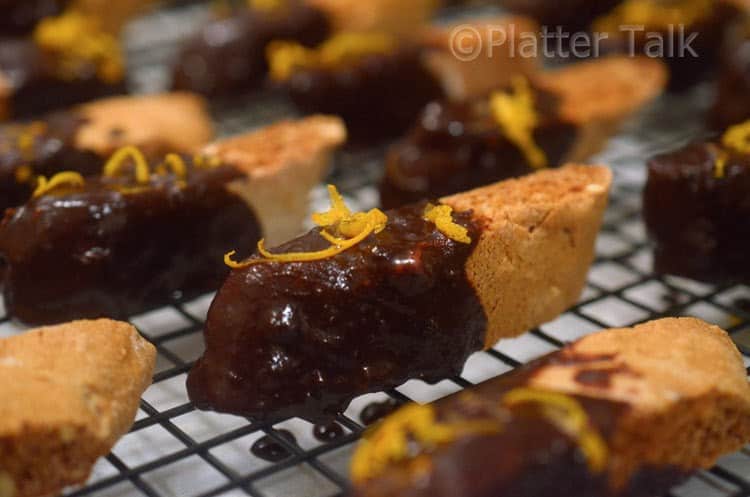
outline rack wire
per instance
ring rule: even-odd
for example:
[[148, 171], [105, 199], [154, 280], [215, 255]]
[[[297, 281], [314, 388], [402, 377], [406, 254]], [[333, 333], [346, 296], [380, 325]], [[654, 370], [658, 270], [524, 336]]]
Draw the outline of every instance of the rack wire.
[[[712, 89], [703, 86], [687, 95], [665, 97], [624, 129], [597, 160], [612, 166], [615, 174], [614, 190], [597, 245], [597, 256], [580, 302], [562, 316], [516, 339], [502, 341], [490, 350], [471, 355], [461, 375], [433, 385], [413, 380], [391, 391], [369, 394], [354, 400], [347, 410], [335, 420], [344, 434], [326, 443], [312, 437], [312, 425], [299, 419], [260, 423], [238, 417], [197, 411], [188, 401], [184, 383], [188, 371], [203, 349], [202, 330], [211, 295], [133, 317], [130, 321], [158, 348], [158, 362], [153, 384], [144, 394], [134, 427], [95, 468], [87, 485], [66, 491], [70, 497], [215, 497], [323, 497], [344, 495], [348, 487], [348, 463], [355, 444], [365, 428], [360, 415], [368, 403], [385, 400], [429, 402], [508, 371], [528, 361], [559, 348], [569, 341], [602, 328], [630, 325], [664, 316], [687, 315], [701, 317], [728, 330], [743, 353], [746, 366], [750, 366], [750, 287], [740, 285], [712, 286], [680, 278], [655, 276], [651, 272], [651, 254], [641, 218], [640, 193], [644, 179], [644, 158], [679, 145], [702, 134], [701, 115]], [[165, 64], [175, 55], [177, 43], [206, 18], [206, 6], [190, 4], [151, 15], [133, 24], [128, 34], [132, 83], [135, 91], [156, 91], [166, 84]], [[668, 494], [672, 497], [750, 497], [750, 446], [721, 460], [713, 470], [701, 472]], [[353, 207], [364, 209], [374, 206], [378, 198], [374, 185], [380, 173], [379, 150], [342, 154], [329, 180], [337, 184]], [[220, 134], [232, 134], [294, 113], [279, 95], [266, 94], [213, 105]], [[260, 458], [249, 450], [263, 436], [288, 455], [275, 463]], [[0, 338], [24, 331], [0, 306]], [[311, 196], [314, 210], [326, 206], [326, 192], [321, 186]], [[283, 429], [293, 434], [293, 438], [285, 437]]]

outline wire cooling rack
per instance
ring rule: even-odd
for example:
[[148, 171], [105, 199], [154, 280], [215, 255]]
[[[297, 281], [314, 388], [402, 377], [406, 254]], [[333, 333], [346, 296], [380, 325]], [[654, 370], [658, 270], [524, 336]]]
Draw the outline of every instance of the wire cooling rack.
[[[644, 159], [652, 154], [675, 147], [701, 134], [701, 111], [710, 97], [710, 88], [699, 88], [688, 95], [665, 97], [625, 128], [596, 160], [614, 167], [615, 181], [611, 202], [597, 246], [597, 256], [580, 303], [557, 319], [515, 339], [502, 341], [490, 350], [471, 355], [461, 375], [433, 385], [411, 380], [391, 391], [367, 395], [354, 400], [345, 413], [335, 418], [343, 435], [326, 443], [314, 438], [312, 425], [297, 418], [276, 423], [253, 423], [244, 418], [196, 411], [188, 400], [185, 388], [186, 374], [203, 349], [202, 327], [211, 296], [156, 310], [132, 318], [131, 322], [159, 349], [154, 383], [143, 396], [135, 425], [106, 458], [100, 460], [86, 486], [66, 491], [72, 497], [147, 497], [328, 497], [346, 493], [349, 458], [364, 427], [360, 414], [369, 403], [386, 400], [428, 402], [501, 374], [597, 329], [631, 324], [664, 316], [687, 315], [699, 317], [728, 329], [743, 353], [747, 367], [750, 363], [750, 286], [712, 286], [674, 277], [656, 277], [651, 274], [651, 257], [640, 213], [640, 193], [644, 179]], [[128, 36], [133, 89], [137, 91], [155, 91], [165, 87], [168, 73], [164, 65], [176, 54], [176, 45], [207, 17], [205, 5], [188, 5], [147, 16], [129, 28]], [[671, 497], [750, 497], [750, 448], [722, 459], [716, 468], [700, 473], [670, 493]], [[340, 156], [329, 181], [336, 183], [354, 207], [365, 209], [376, 205], [380, 150]], [[264, 95], [214, 104], [214, 112], [220, 134], [233, 134], [293, 113], [279, 96]], [[13, 335], [24, 329], [12, 321], [0, 304], [0, 337]], [[259, 458], [249, 450], [258, 443], [274, 444], [277, 462]], [[321, 186], [312, 193], [311, 204], [315, 210], [327, 206], [326, 193]]]

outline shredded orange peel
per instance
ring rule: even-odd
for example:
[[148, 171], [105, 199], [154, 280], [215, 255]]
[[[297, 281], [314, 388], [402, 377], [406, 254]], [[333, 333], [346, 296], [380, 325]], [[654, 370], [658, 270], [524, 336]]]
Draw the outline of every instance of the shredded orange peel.
[[110, 83], [114, 83], [122, 80], [124, 73], [124, 64], [119, 43], [116, 37], [100, 28], [99, 22], [94, 16], [86, 15], [70, 8], [66, 13], [59, 16], [42, 20], [37, 26], [33, 34], [34, 41], [42, 48], [57, 55], [59, 77], [68, 80], [77, 79], [88, 64], [93, 64], [100, 79]]
[[438, 230], [451, 239], [460, 243], [470, 244], [472, 241], [468, 234], [468, 230], [462, 226], [454, 222], [452, 216], [453, 208], [445, 204], [438, 205], [428, 204], [425, 209], [424, 216], [425, 219], [435, 224]]
[[241, 269], [256, 264], [272, 262], [309, 262], [330, 258], [355, 246], [367, 238], [370, 234], [379, 233], [385, 228], [388, 220], [387, 216], [378, 209], [373, 209], [366, 213], [352, 213], [345, 203], [343, 198], [334, 185], [328, 185], [331, 208], [326, 212], [312, 214], [312, 221], [322, 229], [319, 234], [332, 245], [324, 250], [309, 252], [297, 252], [277, 254], [268, 251], [265, 247], [265, 242], [262, 238], [257, 245], [257, 249], [262, 258], [251, 259], [243, 262], [236, 262], [231, 258], [237, 253], [233, 250], [224, 255], [224, 263], [232, 269]]
[[581, 451], [585, 456], [590, 470], [594, 473], [600, 473], [606, 469], [608, 458], [608, 448], [599, 432], [593, 427], [585, 410], [577, 400], [566, 394], [530, 388], [517, 388], [504, 395], [502, 402], [505, 407], [512, 407], [528, 403], [535, 403], [540, 405], [546, 418], [564, 433], [576, 440]]
[[[724, 147], [739, 153], [746, 154], [750, 153], [750, 120], [745, 122], [728, 128], [722, 137], [721, 142]], [[726, 174], [726, 167], [729, 157], [728, 153], [721, 151], [718, 156], [715, 163], [715, 169], [714, 173], [716, 178], [724, 178]]]
[[39, 176], [37, 186], [32, 195], [32, 198], [36, 198], [48, 193], [58, 187], [64, 185], [76, 187], [81, 187], [85, 185], [85, 181], [80, 173], [71, 171], [64, 171], [53, 175], [49, 180], [44, 176]]
[[[421, 453], [429, 452], [444, 444], [450, 443], [463, 436], [499, 433], [502, 429], [499, 422], [491, 420], [481, 420], [452, 422], [438, 421], [434, 406], [411, 404], [402, 408], [379, 423], [379, 425], [365, 435], [353, 457], [351, 467], [352, 481], [361, 482], [373, 478], [384, 472], [389, 465], [411, 458], [410, 449], [411, 442], [417, 442]], [[417, 457], [411, 461], [417, 463], [417, 469], [424, 469], [423, 460]]]
[[103, 175], [109, 177], [114, 177], [120, 174], [121, 170], [127, 163], [127, 159], [131, 159], [134, 164], [135, 179], [138, 184], [148, 184], [151, 173], [149, 165], [142, 152], [137, 148], [133, 146], [125, 146], [116, 151], [105, 164], [103, 170]]
[[530, 166], [535, 169], [541, 169], [548, 166], [548, 160], [543, 150], [535, 143], [533, 135], [534, 129], [539, 125], [539, 118], [535, 108], [534, 96], [528, 81], [524, 76], [517, 76], [512, 79], [510, 92], [500, 91], [494, 92], [490, 97], [490, 106], [494, 119], [500, 127], [503, 135], [519, 149]]
[[356, 60], [368, 55], [392, 53], [398, 44], [396, 38], [389, 34], [376, 32], [343, 32], [333, 36], [316, 48], [308, 48], [296, 42], [281, 40], [271, 42], [266, 49], [266, 54], [270, 69], [271, 77], [278, 82], [288, 80], [296, 68], [331, 68], [351, 60]]

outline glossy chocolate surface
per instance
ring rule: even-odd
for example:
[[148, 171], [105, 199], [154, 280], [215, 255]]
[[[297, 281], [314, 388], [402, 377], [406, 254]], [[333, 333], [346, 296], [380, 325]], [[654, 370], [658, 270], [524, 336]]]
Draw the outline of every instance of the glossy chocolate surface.
[[[538, 404], [531, 403], [509, 408], [502, 407], [502, 396], [513, 389], [525, 386], [538, 369], [548, 363], [586, 362], [586, 357], [571, 357], [562, 350], [513, 372], [451, 396], [434, 404], [437, 422], [457, 423], [477, 421], [494, 423], [499, 429], [495, 434], [466, 434], [454, 442], [429, 449], [415, 440], [410, 444], [408, 460], [388, 465], [380, 475], [355, 485], [351, 497], [487, 497], [502, 496], [525, 497], [555, 497], [564, 496], [587, 497], [652, 497], [662, 494], [685, 476], [673, 468], [640, 468], [625, 488], [616, 491], [611, 486], [607, 469], [597, 474], [591, 471], [577, 443], [548, 420]], [[628, 409], [627, 405], [600, 399], [573, 396], [587, 413], [589, 421], [607, 443], [613, 440], [619, 420]], [[425, 456], [418, 477], [408, 462], [421, 456]]]
[[46, 17], [53, 16], [60, 14], [69, 0], [0, 0], [0, 33], [0, 38], [23, 35], [31, 32], [39, 21]]
[[48, 176], [63, 170], [73, 170], [85, 175], [95, 174], [100, 171], [104, 158], [93, 152], [75, 148], [75, 139], [77, 131], [85, 121], [82, 117], [73, 113], [60, 112], [35, 123], [0, 125], [0, 213], [8, 208], [17, 206], [29, 199], [36, 175]]
[[255, 88], [262, 83], [267, 73], [265, 50], [268, 43], [274, 40], [292, 40], [308, 46], [313, 46], [321, 42], [328, 36], [330, 29], [329, 23], [323, 12], [298, 2], [291, 2], [288, 6], [277, 12], [266, 12], [250, 9], [245, 9], [208, 23], [192, 38], [185, 45], [173, 70], [173, 87], [177, 89], [190, 90], [209, 95], [216, 95]]
[[87, 101], [126, 92], [124, 82], [109, 84], [98, 79], [94, 68], [84, 69], [72, 80], [61, 79], [55, 74], [54, 59], [49, 55], [44, 53], [33, 41], [25, 39], [12, 39], [8, 40], [0, 40], [0, 71], [10, 84], [10, 95], [8, 104], [10, 117], [21, 119], [38, 115], [59, 108], [67, 107]]
[[346, 62], [336, 68], [297, 69], [284, 84], [295, 104], [305, 113], [321, 113], [338, 115], [344, 119], [353, 140], [358, 143], [367, 144], [401, 135], [414, 121], [426, 103], [443, 95], [439, 81], [422, 65], [420, 52], [414, 48], [403, 46], [390, 54], [371, 54], [356, 60]]
[[720, 146], [712, 143], [696, 143], [678, 151], [656, 157], [650, 161], [648, 181], [644, 193], [644, 217], [654, 245], [654, 268], [657, 273], [673, 274], [716, 283], [735, 281], [746, 283], [750, 282], [750, 267], [747, 263], [750, 250], [750, 155], [730, 153], [724, 178], [716, 178], [715, 163]]
[[[380, 189], [382, 206], [390, 208], [427, 198], [436, 198], [530, 173], [532, 169], [518, 147], [508, 140], [491, 114], [488, 99], [484, 98], [461, 103], [433, 102], [427, 105], [416, 124], [405, 138], [390, 148], [387, 156], [385, 176]], [[534, 131], [534, 140], [545, 153], [551, 165], [558, 165], [570, 150], [576, 138], [577, 127], [557, 117], [558, 99], [552, 94], [535, 91], [535, 106], [541, 121]]]
[[717, 92], [717, 98], [711, 113], [711, 125], [716, 129], [722, 131], [732, 125], [741, 123], [750, 118], [750, 19], [745, 26], [734, 31], [727, 42], [726, 49], [722, 52], [720, 73]]
[[[424, 203], [389, 212], [387, 228], [336, 256], [321, 261], [257, 264], [233, 271], [212, 303], [205, 327], [206, 352], [191, 371], [187, 381], [189, 397], [197, 407], [262, 419], [295, 416], [321, 422], [344, 410], [352, 398], [365, 393], [394, 387], [413, 377], [433, 382], [460, 372], [468, 355], [482, 348], [487, 318], [465, 272], [465, 264], [475, 245], [451, 241], [423, 217]], [[278, 248], [278, 253], [319, 250], [329, 245], [315, 230]], [[454, 220], [467, 228], [475, 244], [481, 229], [468, 212], [454, 214]]]
[[133, 180], [125, 177], [107, 178], [100, 177], [88, 178], [84, 188], [61, 187], [8, 211], [0, 226], [0, 255], [9, 263], [5, 278], [5, 304], [10, 316], [30, 324], [42, 324], [97, 317], [123, 318], [172, 301], [177, 298], [189, 298], [218, 288], [228, 271], [223, 262], [223, 254], [236, 246], [248, 251], [260, 237], [259, 228], [254, 215], [243, 201], [225, 188], [228, 182], [242, 175], [233, 168], [221, 165], [215, 169], [191, 168], [184, 184], [171, 175], [153, 174], [149, 184], [131, 191]]

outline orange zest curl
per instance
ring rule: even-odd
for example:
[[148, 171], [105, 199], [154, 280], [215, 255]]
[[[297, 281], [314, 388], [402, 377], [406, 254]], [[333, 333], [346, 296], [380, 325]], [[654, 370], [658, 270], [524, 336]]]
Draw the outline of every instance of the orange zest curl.
[[472, 241], [468, 234], [468, 230], [464, 227], [454, 222], [452, 218], [453, 208], [447, 205], [438, 205], [428, 204], [425, 209], [424, 216], [425, 219], [434, 223], [439, 231], [449, 238], [460, 243], [470, 244]]
[[502, 429], [501, 423], [491, 420], [482, 420], [449, 422], [438, 420], [434, 407], [427, 405], [410, 404], [402, 408], [380, 422], [378, 426], [366, 433], [352, 459], [351, 472], [353, 482], [362, 482], [378, 476], [384, 472], [389, 465], [410, 459], [413, 464], [411, 470], [417, 473], [428, 470], [423, 464], [424, 459], [409, 452], [412, 441], [418, 444], [420, 452], [429, 452], [441, 445], [450, 443], [464, 436], [499, 433]]
[[528, 388], [517, 388], [504, 395], [502, 403], [506, 407], [512, 407], [528, 403], [535, 403], [540, 405], [546, 418], [560, 430], [575, 440], [586, 459], [590, 470], [594, 473], [600, 473], [605, 470], [608, 462], [608, 448], [599, 432], [593, 427], [585, 410], [577, 400], [570, 396], [561, 393]]
[[534, 141], [533, 133], [539, 122], [539, 118], [535, 108], [533, 93], [527, 79], [522, 76], [515, 76], [512, 81], [512, 88], [510, 92], [497, 91], [490, 96], [490, 106], [494, 119], [500, 127], [504, 136], [517, 147], [523, 154], [527, 163], [534, 169], [541, 169], [548, 166], [548, 160], [544, 152]]
[[49, 180], [44, 176], [39, 176], [37, 186], [32, 195], [32, 198], [36, 198], [46, 194], [58, 187], [64, 185], [76, 187], [82, 187], [85, 185], [85, 181], [80, 173], [71, 171], [64, 171], [53, 175]]
[[59, 76], [67, 80], [77, 79], [89, 65], [93, 65], [100, 79], [109, 83], [115, 83], [123, 79], [124, 71], [124, 64], [119, 43], [116, 37], [102, 29], [97, 19], [93, 16], [83, 14], [73, 9], [59, 16], [42, 20], [37, 26], [33, 34], [34, 40], [40, 47], [56, 56]]
[[137, 148], [133, 146], [125, 146], [116, 151], [105, 164], [103, 171], [103, 175], [109, 177], [114, 177], [118, 175], [125, 164], [127, 159], [131, 158], [135, 166], [135, 179], [138, 184], [148, 184], [151, 172], [148, 164], [142, 152]]
[[297, 68], [313, 69], [318, 68], [331, 68], [351, 60], [356, 60], [368, 55], [381, 54], [387, 54], [393, 52], [397, 46], [397, 41], [393, 36], [383, 33], [344, 32], [335, 35], [316, 48], [308, 48], [294, 41], [274, 41], [267, 46], [266, 53], [272, 79], [279, 81], [286, 81]]
[[157, 167], [157, 171], [161, 174], [166, 174], [166, 168], [169, 168], [178, 179], [184, 180], [187, 175], [187, 167], [184, 161], [180, 155], [174, 153], [170, 153], [165, 156], [163, 163]]
[[[738, 153], [745, 154], [750, 154], [750, 120], [745, 122], [728, 128], [721, 138], [721, 144], [726, 148]], [[715, 169], [714, 174], [716, 178], [721, 178], [725, 177], [726, 171], [726, 166], [730, 155], [724, 151], [720, 151], [715, 162]]]
[[320, 235], [332, 245], [324, 250], [309, 252], [297, 252], [277, 254], [266, 250], [264, 238], [258, 242], [257, 249], [261, 258], [256, 258], [241, 262], [236, 262], [232, 258], [237, 252], [232, 251], [224, 255], [224, 263], [232, 269], [241, 269], [257, 264], [273, 262], [307, 262], [328, 259], [355, 246], [372, 234], [381, 232], [385, 228], [388, 218], [380, 209], [373, 209], [366, 213], [352, 213], [337, 190], [332, 184], [328, 188], [331, 204], [331, 208], [326, 212], [313, 214], [312, 219], [321, 228]]

